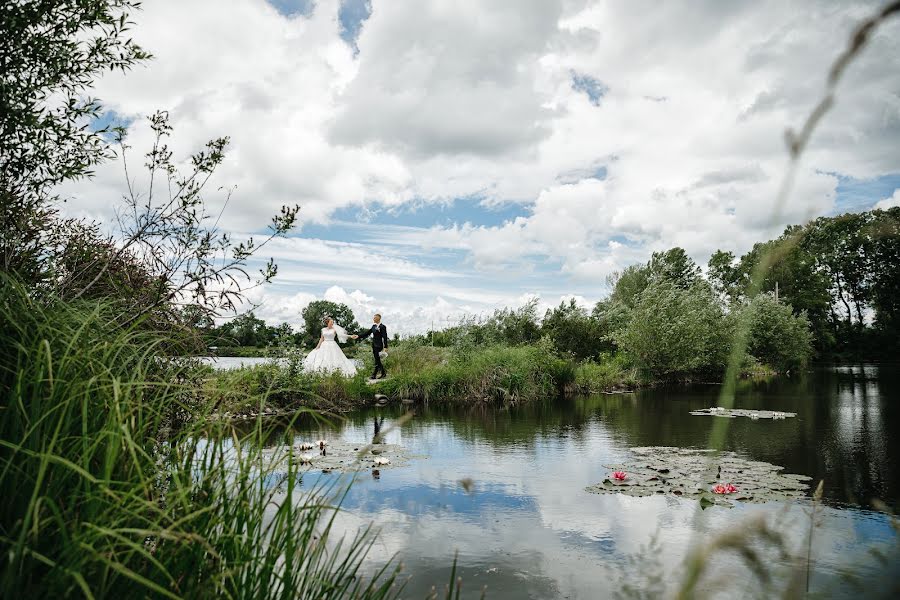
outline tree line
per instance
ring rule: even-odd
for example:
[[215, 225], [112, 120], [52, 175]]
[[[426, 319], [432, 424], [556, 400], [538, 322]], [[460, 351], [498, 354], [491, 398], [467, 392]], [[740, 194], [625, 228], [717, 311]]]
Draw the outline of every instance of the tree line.
[[[599, 360], [610, 354], [619, 354], [656, 378], [679, 378], [721, 374], [724, 369], [739, 326], [746, 327], [748, 348], [744, 370], [765, 366], [784, 373], [802, 367], [811, 359], [896, 359], [900, 352], [900, 207], [817, 219], [803, 226], [789, 226], [777, 239], [759, 243], [739, 258], [721, 249], [711, 256], [705, 273], [680, 247], [653, 253], [649, 261], [628, 267], [607, 279], [612, 293], [589, 310], [571, 299], [539, 316], [536, 301], [514, 310], [503, 309], [482, 320], [470, 318], [449, 329], [427, 332], [425, 340], [436, 345], [531, 344], [546, 336], [559, 352], [578, 360]], [[756, 291], [751, 285], [754, 271], [765, 256], [772, 262]]]
[[[464, 317], [455, 326], [418, 335], [418, 343], [442, 346], [532, 345], [544, 338], [557, 353], [577, 361], [597, 361], [618, 354], [654, 378], [687, 378], [719, 375], [724, 368], [739, 325], [747, 327], [748, 355], [743, 366], [748, 371], [764, 367], [785, 373], [803, 366], [811, 359], [892, 359], [899, 355], [900, 325], [900, 207], [817, 219], [804, 226], [789, 226], [777, 239], [758, 243], [738, 259], [732, 252], [716, 251], [709, 260], [705, 273], [680, 247], [653, 253], [648, 262], [629, 266], [609, 277], [610, 295], [589, 309], [571, 300], [539, 314], [537, 299], [515, 309], [500, 308], [487, 318]], [[304, 328], [295, 331], [288, 323], [270, 326], [250, 312], [216, 327], [210, 324], [203, 330], [208, 345], [258, 347], [290, 344], [311, 347], [316, 344], [325, 316], [330, 315], [349, 329], [358, 329], [352, 310], [346, 305], [322, 300], [311, 303], [303, 312]], [[767, 254], [772, 264], [754, 294], [751, 284], [752, 272]]]
[[193, 324], [201, 331], [207, 347], [215, 347], [221, 352], [230, 347], [257, 348], [294, 345], [309, 348], [314, 347], [319, 339], [321, 330], [324, 326], [326, 317], [330, 317], [350, 332], [358, 332], [360, 328], [350, 307], [342, 303], [337, 303], [326, 300], [316, 300], [307, 305], [302, 312], [303, 327], [296, 329], [289, 323], [270, 325], [255, 315], [253, 311], [241, 314], [228, 321], [215, 325], [214, 320], [201, 315]]

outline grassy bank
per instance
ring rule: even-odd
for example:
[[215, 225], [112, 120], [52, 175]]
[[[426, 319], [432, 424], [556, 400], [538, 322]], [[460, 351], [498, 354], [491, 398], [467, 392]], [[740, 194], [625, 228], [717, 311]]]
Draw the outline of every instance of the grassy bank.
[[371, 359], [365, 347], [357, 348], [355, 357], [363, 361], [363, 366], [355, 377], [311, 375], [302, 371], [302, 353], [291, 354], [284, 365], [269, 364], [228, 371], [208, 371], [203, 393], [216, 413], [249, 414], [256, 410], [261, 396], [265, 395], [273, 408], [288, 411], [308, 407], [337, 412], [371, 404], [376, 394], [382, 394], [394, 400], [409, 400], [433, 403], [472, 403], [487, 402], [502, 406], [570, 393], [590, 393], [635, 387], [639, 382], [635, 373], [622, 359], [610, 358], [600, 362], [577, 362], [560, 357], [544, 344], [517, 346], [494, 345], [457, 349], [433, 347], [413, 342], [395, 344], [385, 362], [390, 376], [374, 385], [365, 383], [371, 368]]
[[388, 567], [376, 580], [360, 578], [358, 569], [373, 540], [366, 534], [340, 544], [328, 538], [334, 511], [328, 501], [335, 489], [301, 493], [295, 465], [278, 472], [266, 465], [255, 441], [266, 434], [261, 420], [247, 433], [240, 434], [225, 423], [202, 423], [203, 419], [183, 419], [203, 413], [205, 407], [190, 380], [192, 372], [158, 356], [162, 336], [145, 330], [116, 326], [117, 315], [100, 303], [59, 303], [38, 305], [19, 287], [5, 280], [0, 295], [0, 383], [3, 417], [0, 421], [0, 489], [8, 491], [0, 508], [0, 594], [4, 597], [56, 597], [133, 598], [156, 597], [303, 598], [394, 597], [394, 571]]

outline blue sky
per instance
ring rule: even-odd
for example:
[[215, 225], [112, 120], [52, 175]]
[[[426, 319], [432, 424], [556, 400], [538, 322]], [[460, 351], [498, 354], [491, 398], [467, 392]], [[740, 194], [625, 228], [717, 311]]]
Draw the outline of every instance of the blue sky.
[[[377, 310], [399, 331], [408, 333], [538, 298], [542, 310], [572, 296], [587, 308], [607, 294], [607, 277], [657, 251], [680, 245], [701, 265], [717, 248], [744, 254], [755, 242], [777, 236], [785, 226], [821, 216], [900, 203], [900, 105], [900, 24], [885, 24], [839, 83], [835, 107], [822, 120], [797, 171], [792, 196], [780, 214], [773, 203], [788, 162], [782, 134], [800, 125], [821, 97], [827, 70], [860, 18], [879, 7], [873, 0], [826, 7], [811, 1], [789, 4], [766, 0], [751, 5], [703, 1], [684, 6], [583, 0], [512, 0], [454, 5], [426, 0], [234, 0], [224, 12], [214, 0], [158, 0], [135, 14], [134, 38], [155, 55], [145, 66], [101, 78], [92, 91], [107, 111], [96, 127], [113, 122], [127, 127], [134, 162], [152, 143], [145, 116], [167, 109], [174, 131], [169, 146], [181, 161], [210, 139], [227, 134], [232, 142], [206, 198], [216, 213], [228, 187], [236, 189], [219, 225], [239, 238], [262, 230], [283, 204], [300, 204], [300, 227], [287, 238], [267, 248], [281, 266], [276, 284], [253, 292], [257, 313], [270, 321], [298, 323], [304, 305], [318, 297], [348, 303], [362, 321]], [[94, 181], [67, 186], [66, 213], [111, 223], [124, 186], [120, 163], [99, 166]], [[137, 189], [147, 189], [139, 171], [132, 171]]]

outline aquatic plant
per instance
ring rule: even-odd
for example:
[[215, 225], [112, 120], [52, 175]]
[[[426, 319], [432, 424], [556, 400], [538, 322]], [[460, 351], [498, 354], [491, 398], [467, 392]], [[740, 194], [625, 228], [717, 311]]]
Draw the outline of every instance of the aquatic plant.
[[731, 507], [734, 501], [754, 503], [801, 498], [808, 488], [809, 477], [782, 473], [782, 467], [763, 462], [744, 459], [734, 453], [671, 447], [630, 448], [630, 459], [622, 464], [609, 466], [614, 469], [612, 477], [585, 489], [593, 493], [617, 493], [632, 496], [644, 496], [666, 494], [699, 500], [701, 507], [716, 505]]

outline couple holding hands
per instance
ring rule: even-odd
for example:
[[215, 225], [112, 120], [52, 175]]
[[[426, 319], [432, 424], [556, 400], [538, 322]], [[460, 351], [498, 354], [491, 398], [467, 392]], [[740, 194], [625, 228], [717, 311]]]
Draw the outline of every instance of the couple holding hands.
[[320, 339], [315, 349], [310, 352], [304, 361], [304, 369], [309, 372], [339, 372], [348, 377], [354, 376], [357, 371], [356, 364], [345, 356], [337, 343], [346, 343], [348, 339], [365, 339], [372, 335], [372, 345], [374, 361], [374, 371], [371, 379], [383, 379], [387, 375], [381, 359], [387, 355], [388, 340], [387, 329], [381, 322], [381, 314], [374, 314], [373, 323], [369, 329], [359, 334], [350, 334], [329, 316], [325, 320], [325, 326], [321, 331]]

